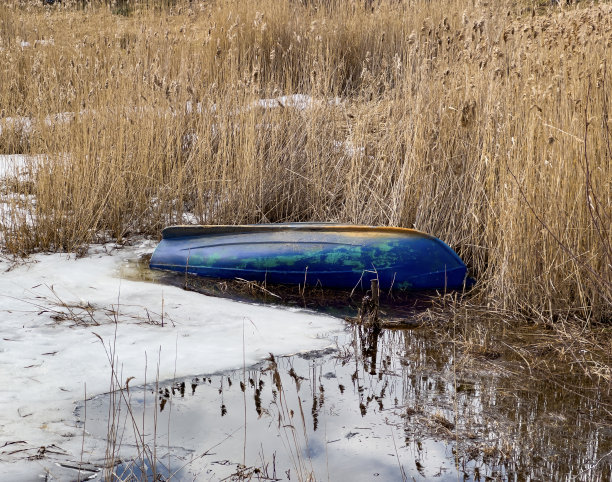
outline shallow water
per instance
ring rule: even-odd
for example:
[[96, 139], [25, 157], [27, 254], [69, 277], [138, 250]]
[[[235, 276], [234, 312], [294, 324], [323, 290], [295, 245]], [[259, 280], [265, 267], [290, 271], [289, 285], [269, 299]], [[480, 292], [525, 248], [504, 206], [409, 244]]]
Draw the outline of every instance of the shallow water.
[[[477, 358], [462, 355], [453, 342], [443, 342], [430, 327], [385, 330], [348, 325], [346, 335], [335, 339], [335, 349], [280, 358], [225, 373], [207, 374], [130, 389], [130, 411], [115, 398], [115, 420], [120, 421], [121, 453], [125, 460], [134, 456], [143, 439], [136, 444], [131, 420], [135, 421], [147, 447], [155, 448], [160, 471], [168, 474], [180, 469], [174, 480], [252, 479], [257, 480], [306, 480], [311, 473], [319, 480], [602, 480], [612, 480], [612, 397], [609, 389], [564, 370], [540, 375], [531, 372], [504, 350]], [[86, 430], [99, 438], [107, 438], [110, 395], [102, 395], [87, 401]], [[418, 302], [384, 307], [393, 316], [418, 309]], [[358, 302], [348, 302], [345, 312], [355, 314]], [[155, 274], [157, 282], [183, 282], [167, 278]], [[79, 419], [85, 415], [82, 405], [75, 413]], [[256, 289], [251, 299], [258, 299], [263, 293]], [[219, 291], [233, 296], [227, 287]]]
[[[142, 425], [143, 413], [147, 445], [154, 445], [153, 430], [157, 416], [156, 439], [160, 454], [172, 453], [177, 458], [171, 467], [183, 467], [186, 481], [193, 477], [216, 480], [239, 473], [289, 480], [289, 476], [303, 480], [312, 471], [318, 480], [403, 480], [403, 476], [439, 480], [490, 478], [504, 480], [562, 480], [577, 476], [578, 480], [610, 480], [611, 459], [603, 459], [593, 469], [589, 468], [612, 449], [612, 420], [604, 405], [610, 402], [587, 387], [560, 388], [555, 380], [521, 381], [519, 389], [515, 376], [504, 374], [503, 361], [489, 371], [455, 373], [452, 346], [437, 345], [423, 330], [381, 331], [354, 327], [334, 350], [280, 358], [241, 370], [188, 378], [130, 391], [134, 419]], [[106, 436], [109, 395], [88, 401], [87, 431], [102, 438]], [[133, 445], [129, 417], [123, 405], [119, 418], [125, 421], [124, 445]]]
[[[361, 305], [363, 297], [370, 287], [358, 285], [351, 291], [326, 289], [316, 286], [277, 285], [267, 286], [263, 284], [241, 280], [230, 280], [210, 279], [168, 271], [149, 270], [150, 254], [136, 259], [127, 260], [120, 268], [118, 275], [123, 279], [162, 283], [201, 293], [205, 295], [230, 299], [246, 302], [290, 306], [316, 311], [344, 318], [356, 316]], [[430, 299], [437, 292], [421, 291], [417, 293], [395, 291], [394, 293], [380, 292], [380, 298], [385, 319], [395, 325], [411, 326], [415, 324], [410, 316], [431, 305]]]

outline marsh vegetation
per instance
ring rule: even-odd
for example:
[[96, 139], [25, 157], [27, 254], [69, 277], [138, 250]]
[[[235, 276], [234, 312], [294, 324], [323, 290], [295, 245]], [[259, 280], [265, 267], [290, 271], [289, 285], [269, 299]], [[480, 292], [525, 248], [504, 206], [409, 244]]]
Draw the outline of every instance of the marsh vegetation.
[[[129, 243], [135, 234], [157, 237], [164, 226], [177, 223], [225, 224], [294, 221], [325, 221], [415, 227], [441, 238], [459, 253], [478, 282], [469, 293], [439, 294], [420, 315], [437, 337], [467, 358], [452, 357], [451, 365], [460, 360], [484, 360], [509, 349], [534, 380], [565, 370], [609, 400], [612, 377], [612, 151], [610, 107], [612, 34], [612, 5], [604, 1], [552, 6], [543, 1], [427, 0], [393, 1], [334, 0], [94, 1], [66, 0], [49, 5], [33, 0], [9, 0], [0, 7], [0, 155], [23, 155], [0, 166], [0, 240], [2, 252], [18, 256], [44, 251], [85, 251], [90, 243], [112, 240]], [[556, 383], [561, 394], [573, 393], [576, 389]], [[521, 392], [529, 399], [535, 387]]]
[[5, 187], [4, 191], [34, 196], [9, 196], [14, 208], [3, 212], [2, 230], [5, 249], [18, 254], [39, 250], [71, 250], [104, 236], [122, 239], [136, 232], [158, 235], [163, 226], [176, 222], [221, 223], [316, 220], [415, 227], [439, 236], [459, 252], [478, 278], [483, 301], [550, 320], [577, 317], [587, 322], [609, 318], [611, 301], [611, 191], [609, 93], [612, 77], [608, 64], [612, 42], [611, 6], [605, 3], [539, 11], [530, 2], [471, 2], [454, 0], [398, 2], [238, 2], [225, 0], [212, 2], [130, 2], [130, 15], [118, 15], [104, 2], [66, 2], [49, 7], [35, 1], [4, 2], [0, 14], [1, 153], [44, 154], [27, 165], [28, 179]]

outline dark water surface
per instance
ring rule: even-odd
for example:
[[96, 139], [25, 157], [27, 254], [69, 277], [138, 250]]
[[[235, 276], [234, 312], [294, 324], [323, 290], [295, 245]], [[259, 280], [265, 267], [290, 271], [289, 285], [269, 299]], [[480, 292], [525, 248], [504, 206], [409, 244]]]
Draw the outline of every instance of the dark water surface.
[[[612, 397], [609, 387], [573, 374], [569, 366], [554, 373], [538, 373], [503, 350], [476, 357], [462, 353], [452, 340], [446, 342], [430, 327], [387, 329], [350, 325], [329, 350], [267, 360], [255, 366], [223, 373], [207, 374], [130, 389], [130, 410], [115, 401], [116, 420], [123, 429], [117, 438], [127, 463], [118, 469], [129, 474], [129, 459], [138, 453], [131, 421], [136, 423], [147, 447], [155, 454], [158, 470], [165, 475], [176, 474], [174, 480], [307, 480], [312, 473], [315, 480], [387, 481], [416, 480], [563, 480], [610, 481], [612, 476]], [[112, 395], [102, 395], [87, 401], [87, 431], [105, 439]], [[419, 301], [406, 299], [382, 307], [392, 317], [404, 316], [410, 326], [410, 312], [420, 308]], [[215, 290], [234, 296], [226, 284], [216, 282], [201, 291]], [[330, 302], [334, 310], [354, 314], [359, 303], [348, 302], [345, 310]], [[255, 288], [253, 297], [270, 296]], [[77, 417], [84, 415], [83, 407], [77, 408]]]

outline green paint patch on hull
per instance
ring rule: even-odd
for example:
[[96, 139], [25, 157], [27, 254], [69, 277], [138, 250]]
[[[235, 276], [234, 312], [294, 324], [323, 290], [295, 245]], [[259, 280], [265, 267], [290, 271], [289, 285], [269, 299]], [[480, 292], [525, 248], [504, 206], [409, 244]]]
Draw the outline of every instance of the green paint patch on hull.
[[381, 288], [426, 289], [460, 288], [465, 284], [467, 268], [455, 252], [440, 240], [424, 233], [410, 229], [336, 225], [313, 223], [295, 223], [239, 226], [204, 226], [174, 227], [164, 230], [162, 241], [153, 255], [150, 264], [151, 268], [186, 272], [202, 276], [221, 278], [239, 278], [277, 283], [300, 283], [319, 284], [325, 287], [350, 288], [361, 282], [368, 284], [370, 279], [378, 278]]

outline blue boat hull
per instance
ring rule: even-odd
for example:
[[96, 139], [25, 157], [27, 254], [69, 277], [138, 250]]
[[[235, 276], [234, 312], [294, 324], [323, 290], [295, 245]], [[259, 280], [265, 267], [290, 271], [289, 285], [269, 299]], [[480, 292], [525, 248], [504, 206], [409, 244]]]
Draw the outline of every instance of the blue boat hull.
[[207, 277], [230, 279], [238, 278], [271, 283], [319, 285], [326, 288], [340, 288], [351, 289], [359, 285], [368, 286], [371, 279], [378, 278], [381, 289], [457, 289], [465, 285], [467, 267], [455, 252], [439, 239], [413, 229], [338, 225], [322, 223], [293, 223], [234, 226], [178, 226], [167, 228], [162, 233], [163, 238], [153, 254], [150, 263], [152, 269], [169, 270]]

